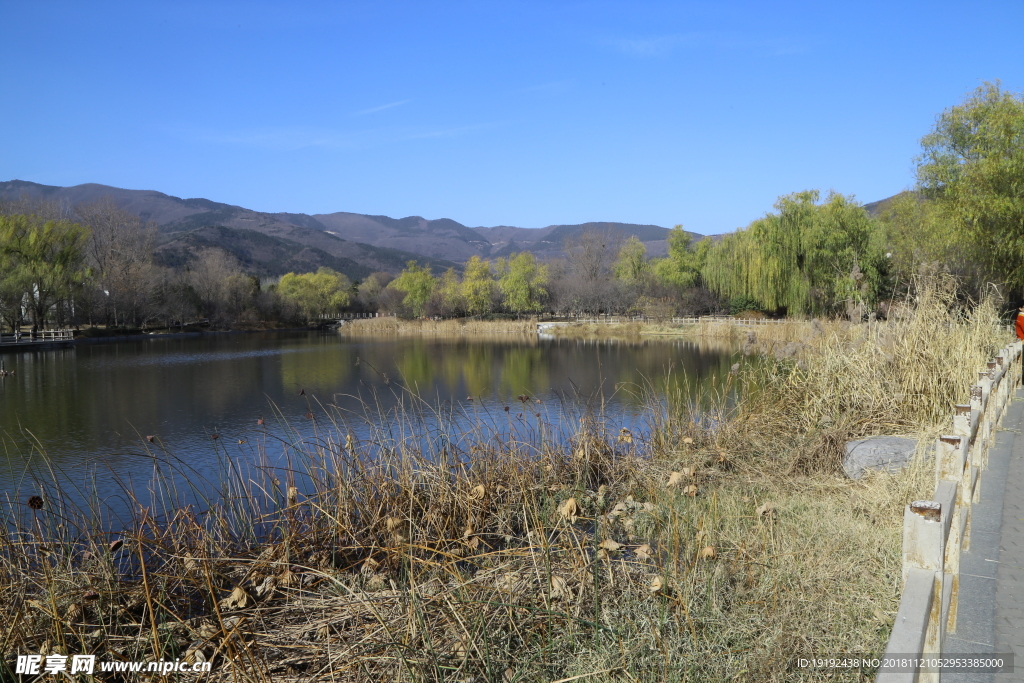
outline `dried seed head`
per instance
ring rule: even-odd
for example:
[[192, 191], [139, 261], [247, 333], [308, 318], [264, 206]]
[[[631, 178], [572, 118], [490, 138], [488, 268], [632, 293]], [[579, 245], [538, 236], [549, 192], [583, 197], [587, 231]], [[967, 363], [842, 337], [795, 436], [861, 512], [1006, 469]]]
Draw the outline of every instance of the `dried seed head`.
[[29, 498], [27, 502], [29, 507], [34, 510], [41, 510], [43, 507], [43, 498], [37, 495], [34, 495]]

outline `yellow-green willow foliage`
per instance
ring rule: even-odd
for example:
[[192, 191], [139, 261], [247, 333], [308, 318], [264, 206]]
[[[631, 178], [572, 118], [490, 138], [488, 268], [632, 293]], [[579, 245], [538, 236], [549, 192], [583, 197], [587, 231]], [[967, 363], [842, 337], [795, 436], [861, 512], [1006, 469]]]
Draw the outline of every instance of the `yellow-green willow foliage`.
[[543, 301], [547, 295], [547, 286], [549, 278], [547, 265], [538, 263], [534, 255], [528, 251], [509, 256], [508, 260], [497, 259], [496, 270], [499, 276], [498, 286], [503, 298], [503, 304], [509, 311], [519, 314], [538, 312], [543, 309]]
[[490, 263], [474, 255], [465, 264], [461, 292], [467, 312], [471, 315], [480, 315], [490, 313], [494, 309], [495, 292], [497, 286]]
[[321, 267], [314, 273], [297, 274], [291, 272], [284, 275], [278, 283], [277, 290], [281, 296], [295, 301], [310, 320], [324, 315], [337, 314], [351, 302], [351, 283], [347, 276], [327, 267]]
[[917, 160], [918, 185], [926, 197], [936, 202], [942, 219], [950, 224], [956, 237], [955, 248], [961, 253], [973, 249], [973, 259], [988, 269], [988, 275], [1021, 291], [1024, 287], [1024, 95], [1003, 90], [999, 82], [983, 84], [957, 105], [945, 110], [938, 119], [932, 132], [922, 139], [922, 154]]
[[832, 193], [819, 205], [819, 191], [806, 191], [781, 197], [775, 205], [776, 213], [770, 213], [744, 229], [728, 236], [708, 251], [702, 274], [708, 287], [727, 297], [747, 297], [758, 301], [767, 310], [781, 310], [791, 314], [820, 313], [851, 303], [874, 304], [884, 274], [885, 262], [882, 233], [861, 205], [838, 193]]
[[657, 279], [663, 283], [681, 289], [699, 286], [701, 282], [701, 277], [712, 243], [709, 238], [705, 238], [694, 244], [689, 234], [684, 231], [682, 225], [676, 225], [667, 236], [667, 256], [652, 262], [651, 267]]

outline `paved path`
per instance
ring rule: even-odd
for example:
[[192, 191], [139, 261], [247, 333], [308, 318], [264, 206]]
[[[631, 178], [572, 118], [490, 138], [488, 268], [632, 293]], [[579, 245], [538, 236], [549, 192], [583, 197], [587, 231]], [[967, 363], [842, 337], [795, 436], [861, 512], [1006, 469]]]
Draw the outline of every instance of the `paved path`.
[[1018, 390], [1006, 413], [989, 456], [989, 465], [981, 479], [980, 503], [973, 505], [970, 538], [970, 550], [962, 555], [959, 609], [956, 634], [947, 634], [943, 654], [992, 653], [1014, 653], [1016, 673], [982, 674], [948, 673], [942, 676], [943, 683], [1005, 683], [1011, 681], [1024, 681], [1024, 432], [1024, 391]]

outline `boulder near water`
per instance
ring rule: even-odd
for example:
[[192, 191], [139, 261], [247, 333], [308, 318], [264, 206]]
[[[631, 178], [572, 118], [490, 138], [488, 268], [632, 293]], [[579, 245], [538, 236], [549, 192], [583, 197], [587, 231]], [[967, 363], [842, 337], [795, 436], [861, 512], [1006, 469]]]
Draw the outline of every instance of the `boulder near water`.
[[860, 479], [869, 470], [883, 470], [889, 472], [895, 472], [910, 464], [917, 450], [918, 441], [910, 438], [893, 436], [878, 436], [846, 442], [845, 455], [842, 463], [845, 473], [852, 479]]

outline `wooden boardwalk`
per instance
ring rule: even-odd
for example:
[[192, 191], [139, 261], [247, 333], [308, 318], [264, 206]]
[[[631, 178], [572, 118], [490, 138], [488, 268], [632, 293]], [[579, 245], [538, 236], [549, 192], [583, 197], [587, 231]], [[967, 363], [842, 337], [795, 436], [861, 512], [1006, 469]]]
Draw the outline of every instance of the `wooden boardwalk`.
[[1015, 672], [994, 674], [951, 672], [942, 676], [943, 683], [999, 683], [1024, 680], [1024, 433], [1024, 391], [1018, 390], [990, 453], [989, 470], [982, 483], [981, 500], [974, 506], [970, 548], [961, 558], [960, 610], [956, 634], [947, 635], [945, 652], [950, 656], [986, 653], [1013, 653]]
[[[911, 502], [904, 510], [903, 541], [903, 592], [887, 647], [885, 663], [878, 671], [875, 683], [938, 683], [942, 681], [994, 681], [1022, 680], [1020, 673], [1000, 674], [943, 672], [941, 661], [972, 655], [1024, 654], [1024, 437], [1018, 436], [1021, 426], [1020, 386], [1023, 348], [1019, 340], [1003, 348], [978, 372], [978, 381], [970, 390], [970, 404], [956, 405], [950, 431], [935, 440], [935, 492], [931, 499]], [[906, 663], [921, 661], [921, 669], [911, 670]], [[1006, 667], [1021, 666], [1004, 660]]]

